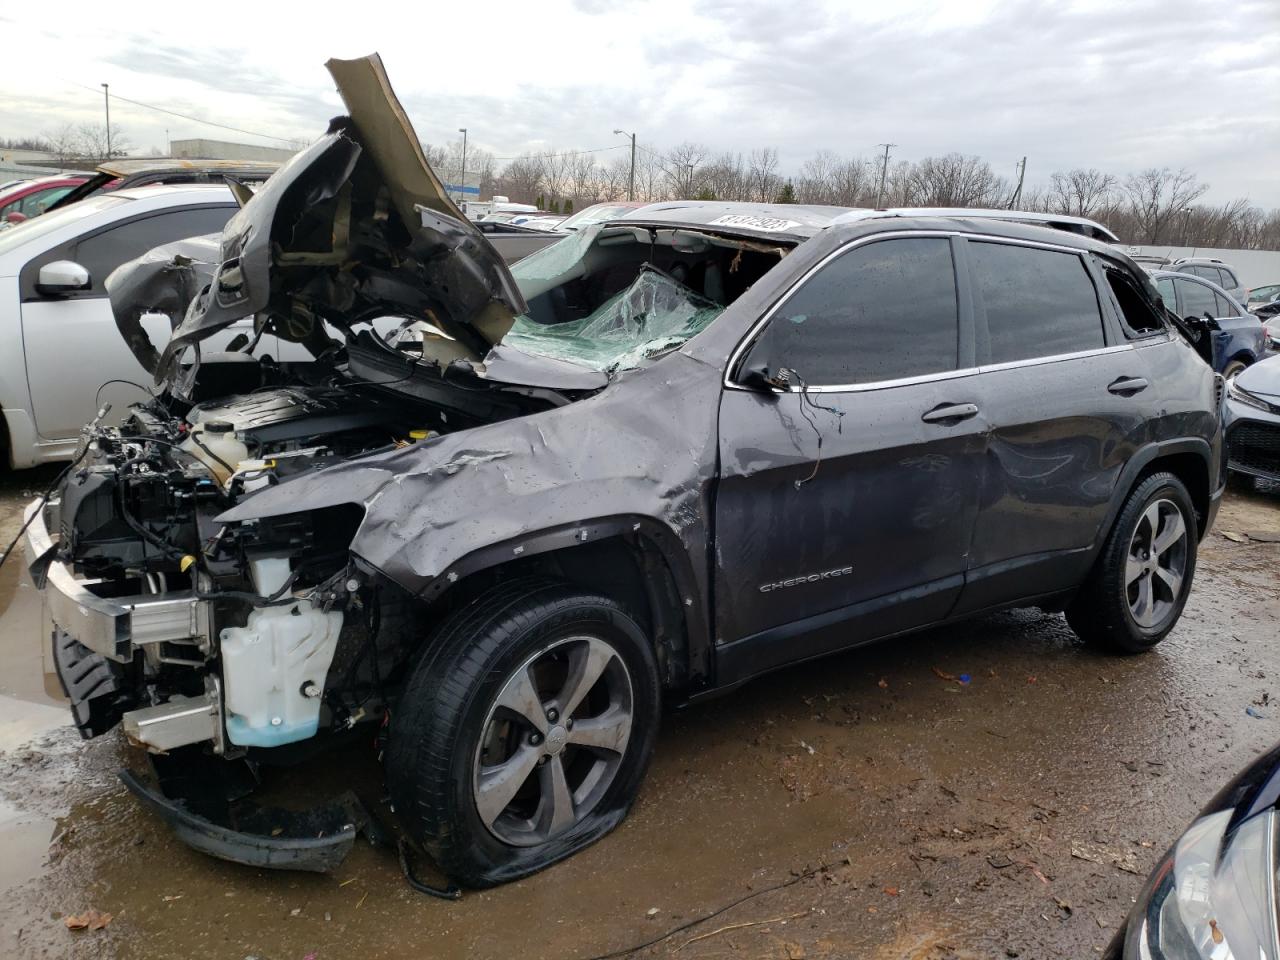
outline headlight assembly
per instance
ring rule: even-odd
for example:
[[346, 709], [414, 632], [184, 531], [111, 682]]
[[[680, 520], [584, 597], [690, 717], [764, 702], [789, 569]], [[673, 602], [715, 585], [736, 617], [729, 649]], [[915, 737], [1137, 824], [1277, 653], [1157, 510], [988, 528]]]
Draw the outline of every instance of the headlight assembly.
[[1201, 818], [1181, 837], [1150, 878], [1128, 921], [1123, 957], [1127, 960], [1275, 960], [1280, 954], [1280, 942], [1277, 938], [1275, 863], [1275, 811], [1251, 817], [1227, 835], [1234, 811], [1224, 810]]
[[1271, 412], [1272, 408], [1268, 402], [1250, 393], [1237, 385], [1235, 377], [1227, 382], [1227, 392], [1229, 397], [1239, 403], [1267, 412]]

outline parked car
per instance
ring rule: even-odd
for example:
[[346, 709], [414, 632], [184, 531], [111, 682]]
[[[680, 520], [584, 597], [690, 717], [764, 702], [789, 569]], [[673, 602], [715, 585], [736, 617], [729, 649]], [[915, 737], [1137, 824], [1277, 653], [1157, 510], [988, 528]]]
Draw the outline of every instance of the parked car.
[[1280, 284], [1270, 284], [1252, 288], [1248, 291], [1246, 305], [1251, 312], [1255, 307], [1280, 301]]
[[[26, 555], [56, 627], [52, 655], [85, 737], [122, 725], [131, 743], [151, 751], [155, 776], [122, 775], [129, 787], [197, 849], [260, 866], [330, 869], [351, 846], [363, 815], [351, 800], [294, 820], [228, 807], [221, 792], [175, 793], [204, 777], [239, 777], [299, 746], [321, 748], [362, 725], [378, 743], [397, 815], [448, 876], [473, 887], [504, 882], [556, 863], [610, 832], [632, 805], [654, 747], [661, 703], [709, 697], [788, 664], [995, 609], [1031, 604], [1064, 612], [1078, 635], [1105, 650], [1132, 654], [1156, 646], [1178, 622], [1221, 494], [1218, 379], [1162, 308], [1146, 274], [1107, 244], [1069, 232], [952, 211], [920, 217], [812, 206], [700, 202], [655, 204], [580, 231], [508, 268], [430, 173], [377, 57], [328, 63], [351, 117], [340, 119], [245, 204], [208, 260], [153, 251], [112, 276], [112, 310], [131, 345], [141, 311], [161, 305], [180, 322], [160, 356], [137, 355], [169, 389], [117, 427], [87, 427], [77, 466], [48, 503], [29, 508]], [[192, 350], [247, 314], [312, 351], [313, 364], [199, 362]], [[404, 317], [401, 337], [371, 335], [370, 320]]]
[[1213, 367], [1228, 379], [1265, 356], [1265, 334], [1261, 321], [1249, 312], [1228, 292], [1214, 283], [1197, 275], [1174, 271], [1156, 271], [1151, 276], [1165, 306], [1179, 317], [1190, 319], [1212, 318], [1214, 328], [1210, 336], [1213, 347]]
[[1223, 289], [1235, 300], [1242, 303], [1247, 299], [1246, 292], [1233, 268], [1217, 258], [1175, 258], [1164, 269], [1168, 271], [1186, 274], [1203, 278]]
[[1185, 832], [1174, 842], [1146, 881], [1129, 915], [1102, 956], [1106, 960], [1235, 960], [1276, 957], [1280, 951], [1280, 927], [1277, 923], [1275, 880], [1280, 864], [1276, 839], [1280, 832], [1280, 746], [1262, 756], [1231, 781], [1209, 802]]
[[558, 241], [563, 235], [521, 225], [514, 225], [502, 220], [481, 220], [474, 225], [494, 247], [508, 264], [513, 263], [532, 253]]
[[[122, 340], [107, 298], [105, 280], [116, 267], [163, 242], [219, 231], [237, 208], [229, 190], [225, 187], [163, 187], [113, 191], [48, 214], [15, 230], [0, 232], [0, 447], [0, 463], [17, 468], [71, 457], [84, 424], [104, 402], [111, 402], [119, 413], [141, 395], [139, 389], [112, 380], [148, 382], [150, 378]], [[163, 344], [171, 327], [158, 316], [145, 320], [148, 330]]]
[[1263, 321], [1263, 325], [1265, 338], [1265, 349], [1268, 355], [1276, 352], [1280, 352], [1280, 316], [1274, 316]]
[[1280, 356], [1271, 356], [1228, 381], [1226, 401], [1224, 405], [1224, 428], [1229, 454], [1229, 469], [1243, 474], [1280, 481]]
[[1280, 298], [1269, 302], [1264, 302], [1253, 306], [1249, 309], [1253, 314], [1265, 323], [1280, 318]]
[[87, 180], [88, 174], [80, 175], [57, 175], [22, 181], [0, 193], [0, 225], [13, 226], [46, 212], [56, 201]]
[[137, 159], [117, 159], [98, 165], [95, 174], [52, 203], [48, 209], [53, 210], [79, 201], [102, 191], [161, 184], [213, 183], [223, 185], [228, 177], [247, 185], [260, 185], [281, 165], [276, 162], [209, 159], [197, 158], [141, 158]]

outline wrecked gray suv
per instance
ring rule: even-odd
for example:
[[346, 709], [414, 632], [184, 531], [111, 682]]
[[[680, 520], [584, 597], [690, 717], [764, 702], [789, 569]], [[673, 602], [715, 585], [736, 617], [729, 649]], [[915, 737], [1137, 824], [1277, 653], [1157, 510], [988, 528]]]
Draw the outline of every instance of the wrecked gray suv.
[[[121, 267], [109, 284], [121, 332], [164, 388], [116, 429], [90, 424], [72, 469], [48, 501], [29, 510], [28, 560], [51, 613], [55, 663], [86, 738], [120, 726], [153, 768], [121, 774], [132, 790], [200, 850], [252, 864], [326, 870], [341, 859], [369, 814], [354, 796], [305, 812], [253, 807], [247, 799], [262, 767], [354, 740], [381, 754], [396, 814], [449, 877], [475, 887], [517, 878], [572, 854], [618, 825], [634, 799], [654, 745], [661, 704], [720, 692], [786, 664], [1013, 604], [1063, 610], [1079, 635], [1112, 651], [1137, 652], [1158, 643], [1179, 619], [1221, 488], [1218, 382], [1134, 264], [1109, 246], [1069, 233], [991, 218], [892, 216], [815, 207], [666, 202], [587, 229], [508, 268], [451, 204], [424, 159], [376, 58], [329, 64], [350, 112], [244, 202], [217, 242], [190, 240]], [[284, 364], [241, 354], [200, 355], [203, 337], [250, 314], [258, 330], [307, 346], [315, 361]], [[150, 345], [139, 320], [158, 310], [176, 325], [163, 350]]]

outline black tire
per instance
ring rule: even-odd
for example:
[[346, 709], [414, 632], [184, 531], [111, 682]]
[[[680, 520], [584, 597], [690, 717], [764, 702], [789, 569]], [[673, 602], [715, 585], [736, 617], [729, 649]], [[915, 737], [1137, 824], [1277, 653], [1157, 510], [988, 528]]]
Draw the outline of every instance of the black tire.
[[[1095, 647], [1112, 653], [1135, 654], [1148, 650], [1161, 641], [1177, 623], [1187, 600], [1194, 576], [1198, 542], [1196, 516], [1190, 496], [1184, 484], [1172, 473], [1160, 472], [1147, 477], [1130, 493], [1114, 524], [1102, 551], [1085, 582], [1067, 607], [1066, 616], [1069, 625], [1078, 636]], [[1182, 576], [1177, 593], [1170, 592], [1166, 610], [1153, 622], [1144, 625], [1136, 619], [1131, 603], [1131, 583], [1126, 575], [1136, 535], [1149, 508], [1167, 502], [1178, 508], [1186, 532]], [[1133, 557], [1134, 562], [1141, 564], [1145, 558]]]
[[[484, 593], [446, 619], [419, 657], [391, 719], [386, 769], [391, 796], [403, 825], [452, 880], [469, 887], [484, 887], [517, 879], [556, 863], [604, 836], [626, 817], [653, 752], [660, 711], [660, 688], [653, 646], [637, 623], [613, 600], [551, 581], [526, 579], [505, 584]], [[584, 637], [606, 644], [618, 658], [609, 662], [610, 678], [627, 677], [632, 715], [629, 738], [612, 759], [611, 781], [601, 776], [591, 809], [582, 813], [572, 804], [577, 821], [540, 843], [505, 843], [481, 818], [476, 799], [483, 738], [492, 734], [498, 695], [509, 688], [521, 666]], [[556, 746], [557, 756], [542, 760], [524, 788], [543, 783], [541, 767], [551, 761], [569, 771], [570, 745]], [[581, 746], [589, 765], [597, 754]], [[520, 750], [531, 739], [516, 739]], [[549, 733], [542, 749], [552, 749]]]

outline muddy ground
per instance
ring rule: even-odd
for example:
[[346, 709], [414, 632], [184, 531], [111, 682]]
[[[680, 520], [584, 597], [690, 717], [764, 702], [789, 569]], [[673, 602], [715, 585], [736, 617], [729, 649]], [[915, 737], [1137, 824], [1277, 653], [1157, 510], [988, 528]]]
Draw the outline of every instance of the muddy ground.
[[[1099, 656], [1079, 646], [1059, 616], [1028, 610], [992, 616], [785, 670], [722, 699], [667, 715], [652, 769], [630, 819], [594, 848], [530, 880], [445, 903], [411, 892], [391, 855], [361, 845], [333, 877], [261, 872], [209, 859], [188, 850], [126, 794], [113, 775], [126, 754], [116, 734], [84, 744], [67, 725], [56, 687], [42, 673], [39, 603], [32, 585], [11, 565], [0, 574], [0, 956], [297, 960], [343, 958], [588, 958], [640, 944], [742, 899], [750, 899], [631, 955], [639, 957], [1041, 958], [1094, 956], [1107, 943], [1161, 852], [1226, 778], [1280, 738], [1280, 545], [1238, 535], [1280, 533], [1280, 490], [1233, 482], [1216, 528], [1203, 547], [1193, 598], [1179, 627], [1154, 653], [1126, 660]], [[375, 804], [382, 797], [377, 766], [365, 755], [338, 772], [307, 766], [291, 775], [303, 793], [342, 778]], [[27, 473], [0, 478], [0, 548], [16, 527], [18, 504], [52, 474]], [[102, 931], [70, 932], [63, 917], [93, 909], [113, 916]]]

